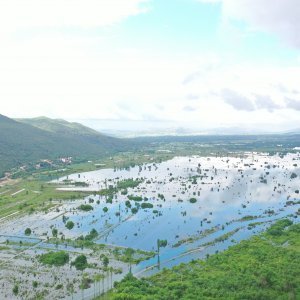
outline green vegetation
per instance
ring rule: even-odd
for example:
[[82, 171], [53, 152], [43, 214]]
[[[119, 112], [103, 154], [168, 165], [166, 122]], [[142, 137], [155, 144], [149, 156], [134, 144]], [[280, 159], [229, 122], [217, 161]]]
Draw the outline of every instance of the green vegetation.
[[220, 229], [219, 226], [215, 226], [211, 228], [205, 230], [199, 234], [188, 237], [180, 240], [173, 245], [173, 247], [178, 247], [182, 245], [183, 244], [187, 243], [191, 243], [195, 241], [205, 237], [215, 232]]
[[94, 239], [98, 236], [98, 233], [96, 229], [92, 229], [89, 234], [85, 236], [85, 240], [89, 240], [90, 241]]
[[138, 186], [142, 181], [143, 180], [133, 179], [125, 179], [123, 180], [118, 182], [117, 184], [117, 188], [120, 189], [134, 188]]
[[57, 237], [58, 233], [58, 231], [55, 227], [54, 229], [53, 227], [52, 232], [53, 237]]
[[80, 182], [76, 181], [75, 183], [74, 181], [74, 185], [77, 187], [85, 187], [90, 186], [85, 182]]
[[[61, 200], [82, 199], [90, 194], [89, 192], [81, 192], [56, 190], [57, 185], [48, 183], [48, 181], [76, 172], [92, 171], [101, 168], [127, 168], [144, 163], [154, 163], [170, 159], [176, 155], [193, 155], [197, 153], [203, 156], [210, 155], [213, 151], [219, 155], [226, 155], [230, 152], [245, 151], [265, 151], [272, 154], [278, 152], [278, 144], [282, 144], [281, 153], [291, 152], [300, 143], [300, 135], [239, 136], [200, 136], [178, 137], [155, 137], [131, 139], [127, 140], [127, 146], [130, 142], [132, 148], [120, 147], [122, 152], [109, 151], [104, 155], [100, 150], [96, 157], [83, 150], [77, 155], [73, 156], [72, 164], [66, 164], [53, 160], [53, 165], [41, 164], [40, 170], [35, 168], [36, 161], [39, 157], [38, 153], [43, 152], [42, 158], [52, 159], [52, 155], [59, 157], [58, 152], [49, 151], [55, 146], [60, 147], [61, 141], [48, 146], [50, 139], [45, 140], [48, 134], [56, 134], [55, 130], [65, 131], [63, 126], [70, 127], [77, 126], [72, 123], [59, 125], [56, 130], [50, 128], [54, 125], [37, 125], [37, 123], [45, 123], [59, 122], [62, 120], [50, 120], [34, 121], [35, 125], [23, 124], [0, 115], [0, 129], [4, 134], [0, 136], [0, 159], [1, 163], [0, 176], [7, 170], [14, 166], [26, 166], [25, 170], [18, 167], [12, 170], [12, 177], [18, 179], [7, 183], [4, 187], [0, 187], [0, 217], [4, 217], [16, 212], [23, 214], [31, 213], [37, 211], [47, 211], [55, 206], [59, 205]], [[98, 192], [99, 195], [113, 195], [118, 191], [118, 187]], [[121, 182], [119, 187], [134, 186], [138, 183], [134, 180]], [[15, 136], [21, 137], [20, 146], [15, 146], [16, 140]], [[78, 129], [74, 129], [70, 135], [79, 134], [83, 133]], [[36, 138], [37, 130], [44, 136], [40, 139]], [[167, 153], [157, 152], [161, 149], [167, 149], [171, 151]], [[139, 197], [134, 201], [143, 201]], [[81, 145], [85, 147], [85, 143], [76, 143]], [[122, 188], [120, 192], [128, 190]], [[220, 151], [219, 144], [223, 145]], [[66, 132], [71, 129], [66, 127]], [[85, 134], [89, 134], [89, 128]], [[90, 159], [96, 159], [91, 163]], [[18, 153], [14, 150], [18, 148]], [[64, 151], [64, 156], [68, 153]], [[20, 153], [25, 156], [20, 157]], [[25, 147], [22, 142], [26, 143]]]
[[134, 207], [131, 209], [132, 214], [136, 214], [138, 212], [138, 208]]
[[282, 219], [284, 220], [280, 220], [270, 227], [267, 231], [268, 234], [274, 236], [280, 236], [285, 234], [284, 229], [292, 224], [292, 221], [288, 219]]
[[113, 252], [114, 255], [117, 260], [124, 262], [137, 264], [141, 262], [149, 259], [155, 256], [156, 253], [153, 251], [150, 252], [141, 250], [139, 249], [125, 248], [127, 249], [116, 247]]
[[84, 271], [83, 270], [88, 267], [87, 259], [85, 255], [80, 255], [78, 256], [77, 256], [75, 260], [71, 263], [72, 266], [76, 266], [74, 267], [78, 270]]
[[27, 234], [27, 236], [31, 235], [31, 231], [32, 232], [30, 228], [26, 228], [24, 232], [26, 236]]
[[69, 220], [69, 222], [68, 220], [65, 226], [67, 229], [71, 230], [74, 226], [74, 222], [73, 222]]
[[240, 228], [237, 228], [224, 234], [219, 237], [216, 238], [212, 241], [202, 244], [201, 246], [206, 246], [213, 245], [217, 243], [222, 242], [229, 239], [232, 236], [240, 230]]
[[153, 204], [146, 202], [144, 202], [141, 204], [141, 208], [144, 209], [149, 208], [153, 208]]
[[191, 203], [196, 203], [197, 201], [197, 199], [195, 198], [190, 198], [189, 201]]
[[239, 221], [248, 221], [253, 220], [259, 217], [256, 216], [248, 215], [245, 216], [238, 220]]
[[[13, 180], [9, 182], [4, 186], [0, 187], [0, 218], [4, 217], [16, 212], [20, 214], [27, 214], [36, 211], [42, 211], [46, 212], [50, 209], [59, 205], [64, 200], [81, 199], [85, 196], [89, 195], [91, 193], [57, 190], [57, 185], [38, 180], [30, 176], [29, 178], [23, 179]], [[48, 181], [53, 178], [47, 176]], [[37, 173], [36, 176], [40, 176]]]
[[290, 177], [292, 179], [293, 179], [297, 178], [297, 174], [293, 172]]
[[169, 270], [165, 269], [161, 272], [153, 276], [139, 280], [129, 274], [120, 283], [116, 283], [113, 291], [109, 293], [109, 299], [166, 299], [170, 300], [181, 299], [262, 299], [266, 300], [281, 299], [300, 299], [300, 271], [299, 267], [300, 255], [300, 224], [291, 225], [291, 220], [284, 219], [277, 222], [265, 233], [260, 236], [255, 236], [234, 246], [223, 252], [211, 256], [205, 261], [199, 260], [177, 266]]
[[39, 260], [41, 263], [53, 266], [62, 266], [69, 262], [69, 255], [67, 252], [63, 251], [60, 251], [56, 252], [51, 252], [44, 254], [40, 255]]
[[103, 135], [98, 132], [77, 123], [71, 123], [61, 120], [54, 120], [46, 118], [28, 119], [16, 121], [0, 115], [0, 142], [1, 146], [0, 151], [0, 159], [1, 163], [0, 172], [0, 177], [4, 176], [4, 171], [8, 171], [12, 168], [21, 166], [28, 163], [32, 168], [40, 159], [57, 159], [61, 157], [69, 156], [76, 160], [95, 158], [114, 153], [120, 150], [124, 151], [124, 149], [129, 148], [129, 144], [124, 140], [114, 138]]
[[136, 201], [142, 201], [143, 199], [143, 197], [141, 196], [128, 195], [127, 197], [129, 200]]
[[167, 240], [162, 240], [158, 239], [157, 242], [158, 248], [162, 247], [166, 247], [167, 245]]
[[12, 290], [13, 293], [16, 297], [18, 295], [19, 291], [19, 286], [16, 284], [15, 284]]
[[93, 206], [92, 206], [89, 204], [82, 204], [77, 208], [80, 210], [85, 211], [89, 211], [93, 210]]
[[100, 257], [104, 268], [106, 269], [108, 267], [109, 263], [109, 259], [106, 255], [102, 255], [104, 256]]

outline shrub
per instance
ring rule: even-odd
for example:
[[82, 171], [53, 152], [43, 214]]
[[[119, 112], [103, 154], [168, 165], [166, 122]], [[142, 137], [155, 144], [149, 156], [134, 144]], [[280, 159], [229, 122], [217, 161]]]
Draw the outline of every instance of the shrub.
[[12, 291], [15, 296], [18, 295], [19, 291], [19, 289], [18, 285], [14, 285], [13, 289], [12, 290]]
[[87, 204], [82, 204], [77, 208], [80, 210], [85, 211], [89, 211], [93, 210], [93, 207], [91, 205]]
[[149, 208], [153, 208], [153, 204], [145, 202], [144, 201], [141, 205], [141, 208], [144, 209]]
[[196, 203], [197, 201], [197, 199], [195, 198], [191, 198], [189, 199], [190, 203]]
[[82, 255], [77, 256], [75, 260], [70, 264], [73, 266], [75, 266], [76, 269], [79, 270], [83, 271], [88, 265], [86, 256], [82, 254]]
[[51, 252], [44, 254], [40, 255], [39, 260], [40, 262], [44, 264], [58, 266], [62, 266], [69, 262], [69, 255], [67, 252], [63, 251], [59, 251], [57, 252]]
[[65, 226], [66, 228], [70, 230], [74, 227], [74, 223], [72, 221], [68, 221]]
[[32, 232], [30, 228], [26, 228], [25, 231], [25, 235], [29, 236], [30, 234], [31, 236], [31, 232]]

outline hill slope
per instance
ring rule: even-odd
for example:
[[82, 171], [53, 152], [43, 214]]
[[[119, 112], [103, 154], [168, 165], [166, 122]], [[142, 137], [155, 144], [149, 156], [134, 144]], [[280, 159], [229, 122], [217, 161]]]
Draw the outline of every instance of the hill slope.
[[25, 163], [34, 162], [40, 159], [48, 158], [53, 159], [62, 156], [71, 156], [84, 159], [84, 158], [99, 157], [103, 155], [112, 153], [126, 148], [126, 143], [121, 140], [103, 135], [91, 129], [76, 123], [71, 123], [61, 120], [54, 120], [45, 118], [41, 118], [29, 120], [16, 121], [2, 115], [0, 115], [0, 178], [3, 173], [11, 168], [19, 166]]
[[221, 253], [210, 256], [206, 261], [194, 260], [186, 264], [182, 264], [170, 269], [166, 269], [150, 277], [138, 279], [129, 274], [121, 282], [116, 284], [114, 289], [109, 294], [109, 299], [119, 300], [123, 299], [134, 300], [164, 300], [187, 299], [191, 300], [208, 299], [300, 299], [300, 271], [299, 267], [300, 255], [300, 223], [292, 225], [290, 220], [282, 219], [270, 227], [267, 232], [233, 246]]
[[91, 135], [103, 136], [98, 132], [94, 130], [79, 123], [72, 122], [68, 122], [62, 119], [52, 119], [45, 117], [36, 117], [38, 118], [16, 119], [15, 118], [16, 121], [28, 124], [43, 130], [53, 133], [65, 134], [70, 135], [82, 135], [93, 136]]

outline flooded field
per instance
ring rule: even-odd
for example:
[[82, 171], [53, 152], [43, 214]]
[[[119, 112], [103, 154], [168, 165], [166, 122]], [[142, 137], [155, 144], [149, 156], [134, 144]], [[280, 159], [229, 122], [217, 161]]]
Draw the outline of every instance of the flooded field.
[[[24, 238], [24, 229], [28, 227], [32, 230], [31, 238], [38, 238], [39, 245], [32, 256], [37, 255], [37, 249], [43, 252], [62, 248], [69, 252], [87, 251], [91, 256], [93, 261], [97, 262], [97, 257], [85, 249], [79, 251], [66, 243], [59, 245], [51, 243], [53, 228], [57, 229], [58, 237], [62, 240], [75, 240], [90, 233], [93, 228], [97, 233], [92, 241], [97, 244], [103, 244], [113, 250], [105, 250], [110, 259], [118, 261], [114, 247], [138, 249], [153, 254], [133, 266], [132, 271], [136, 276], [147, 276], [164, 267], [168, 267], [197, 258], [204, 258], [209, 255], [227, 248], [235, 243], [263, 230], [275, 220], [285, 217], [289, 217], [296, 221], [300, 211], [299, 185], [300, 171], [300, 155], [296, 153], [283, 156], [276, 155], [272, 156], [261, 153], [246, 153], [237, 156], [219, 157], [213, 155], [209, 157], [177, 157], [166, 162], [147, 164], [121, 170], [109, 169], [69, 175], [53, 182], [63, 190], [90, 191], [90, 197], [58, 203], [57, 208], [47, 213], [35, 213], [17, 220], [12, 219], [0, 224], [0, 242], [4, 245], [6, 240]], [[128, 264], [115, 261], [115, 267], [121, 267], [124, 275], [128, 270]], [[71, 229], [66, 228], [66, 221], [72, 221], [75, 226]], [[5, 251], [0, 251], [1, 259], [8, 255]], [[92, 297], [92, 290], [86, 292], [86, 298]], [[114, 275], [114, 279], [119, 279], [122, 275]], [[0, 285], [5, 280], [0, 277]], [[66, 290], [64, 296], [70, 294]], [[20, 246], [16, 241], [15, 247]], [[70, 278], [75, 275], [71, 273]]]

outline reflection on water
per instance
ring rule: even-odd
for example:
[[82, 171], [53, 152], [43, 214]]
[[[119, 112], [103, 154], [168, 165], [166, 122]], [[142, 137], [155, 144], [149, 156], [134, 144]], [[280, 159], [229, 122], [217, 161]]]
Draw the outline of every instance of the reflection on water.
[[[94, 227], [99, 233], [98, 242], [148, 250], [156, 250], [157, 239], [163, 239], [168, 241], [167, 247], [161, 249], [160, 256], [162, 267], [167, 267], [196, 258], [203, 257], [207, 254], [222, 250], [233, 244], [232, 240], [239, 241], [263, 229], [268, 223], [262, 224], [251, 230], [246, 227], [252, 222], [266, 222], [295, 213], [300, 204], [286, 206], [287, 201], [300, 201], [296, 192], [299, 187], [299, 154], [289, 154], [283, 157], [260, 154], [250, 154], [244, 157], [177, 157], [171, 160], [157, 164], [150, 164], [134, 167], [127, 170], [119, 170], [107, 169], [79, 174], [75, 174], [61, 178], [59, 182], [66, 180], [86, 182], [88, 187], [74, 187], [62, 186], [63, 189], [98, 191], [116, 185], [118, 181], [130, 178], [138, 178], [144, 180], [139, 186], [133, 189], [129, 188], [127, 195], [122, 195], [121, 190], [116, 194], [111, 203], [106, 203], [106, 196], [92, 195], [80, 201], [65, 203], [59, 211], [75, 223], [75, 227], [71, 230], [66, 229], [61, 216], [54, 218], [34, 215], [27, 219], [27, 226], [32, 228], [37, 236], [44, 234], [51, 236], [50, 226], [54, 226], [67, 237], [76, 237], [82, 234], [86, 234]], [[146, 199], [140, 202], [130, 201], [132, 207], [139, 206], [142, 202], [153, 203], [153, 208], [144, 209], [140, 208], [135, 215], [125, 204], [128, 195], [141, 196]], [[229, 239], [202, 249], [202, 245], [235, 229], [239, 229]], [[143, 262], [133, 270], [137, 272], [156, 263], [156, 257], [148, 261]], [[90, 212], [82, 212], [76, 209], [80, 203], [89, 203], [94, 209]], [[17, 226], [14, 229], [16, 234], [23, 234], [24, 229]], [[200, 247], [202, 251], [195, 251], [185, 256], [181, 254]], [[238, 221], [245, 216], [253, 216], [253, 220], [245, 221]], [[212, 227], [216, 229], [209, 235], [202, 234]], [[188, 243], [181, 242], [178, 247], [174, 247], [175, 243], [191, 238]], [[196, 198], [195, 204], [190, 202], [190, 198]], [[107, 212], [102, 211], [104, 207], [108, 208]], [[174, 261], [170, 259], [177, 257]]]

